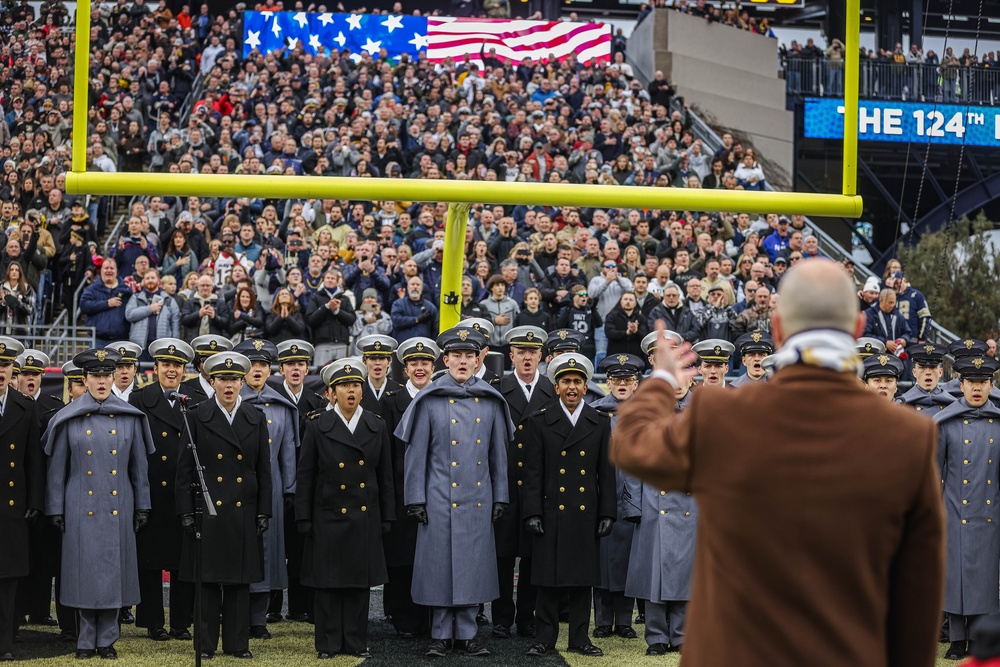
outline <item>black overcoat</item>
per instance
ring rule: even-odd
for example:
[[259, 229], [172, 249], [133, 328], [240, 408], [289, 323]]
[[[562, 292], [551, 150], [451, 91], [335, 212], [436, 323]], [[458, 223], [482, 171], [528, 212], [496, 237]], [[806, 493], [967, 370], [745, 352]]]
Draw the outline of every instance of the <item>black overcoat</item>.
[[[251, 584], [263, 579], [263, 543], [256, 531], [256, 515], [270, 516], [272, 509], [272, 489], [267, 427], [264, 415], [251, 405], [240, 404], [231, 426], [215, 400], [205, 400], [190, 412], [189, 419], [204, 472], [205, 480], [217, 513], [215, 517], [204, 514], [203, 545], [203, 582], [226, 584]], [[194, 512], [194, 503], [189, 490], [196, 477], [193, 454], [185, 448], [179, 457], [175, 490], [176, 511], [179, 515]], [[184, 530], [181, 549], [181, 579], [194, 582], [194, 540], [192, 534]]]
[[612, 419], [583, 403], [576, 409], [583, 410], [574, 427], [556, 398], [524, 420], [524, 429], [518, 431], [515, 439], [524, 445], [524, 456], [521, 518], [541, 516], [545, 534], [532, 537], [532, 584], [551, 587], [576, 586], [592, 587], [600, 585], [598, 523], [601, 518], [615, 519], [617, 512], [616, 476], [607, 456]]
[[303, 584], [315, 588], [367, 588], [385, 583], [388, 579], [382, 543], [382, 522], [394, 520], [394, 500], [389, 436], [382, 418], [364, 409], [353, 434], [335, 411], [329, 410], [310, 416], [302, 443], [296, 485], [295, 509], [297, 521], [312, 522], [312, 531], [305, 541], [301, 578]]

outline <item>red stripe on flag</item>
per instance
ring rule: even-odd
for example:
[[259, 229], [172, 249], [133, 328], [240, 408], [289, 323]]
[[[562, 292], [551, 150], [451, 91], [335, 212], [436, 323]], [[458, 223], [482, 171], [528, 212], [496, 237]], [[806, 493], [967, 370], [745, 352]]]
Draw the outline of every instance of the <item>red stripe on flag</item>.
[[553, 55], [560, 62], [572, 54], [590, 53], [597, 63], [610, 61], [611, 31], [605, 24], [471, 19], [446, 20], [430, 18], [428, 22], [428, 61], [440, 62], [447, 58], [460, 59], [466, 55], [476, 56], [495, 47], [500, 60], [519, 62], [526, 57], [541, 59]]

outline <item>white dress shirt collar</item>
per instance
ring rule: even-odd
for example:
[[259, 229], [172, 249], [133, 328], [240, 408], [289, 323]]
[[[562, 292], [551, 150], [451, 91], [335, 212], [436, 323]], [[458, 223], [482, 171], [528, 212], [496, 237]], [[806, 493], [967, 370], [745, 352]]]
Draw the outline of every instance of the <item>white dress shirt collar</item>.
[[584, 406], [582, 402], [578, 405], [576, 409], [571, 413], [563, 401], [560, 398], [559, 403], [564, 412], [573, 426], [575, 427], [582, 411]]
[[333, 410], [340, 417], [352, 434], [354, 433], [359, 422], [363, 409], [359, 404], [351, 419], [349, 421], [340, 409], [338, 405], [334, 405]]
[[302, 389], [296, 394], [290, 387], [287, 382], [288, 381], [283, 381], [283, 386], [285, 390], [287, 395], [289, 396], [293, 403], [298, 404], [304, 390], [304, 384]]
[[201, 386], [203, 390], [209, 398], [214, 397], [215, 393], [216, 393], [214, 388], [210, 383], [203, 375], [199, 375], [199, 379]]
[[228, 423], [232, 425], [236, 414], [242, 402], [242, 397], [238, 396], [237, 397], [236, 403], [233, 409], [232, 413], [227, 412], [220, 402], [219, 402], [217, 396], [215, 399], [218, 406], [220, 410], [227, 419]]

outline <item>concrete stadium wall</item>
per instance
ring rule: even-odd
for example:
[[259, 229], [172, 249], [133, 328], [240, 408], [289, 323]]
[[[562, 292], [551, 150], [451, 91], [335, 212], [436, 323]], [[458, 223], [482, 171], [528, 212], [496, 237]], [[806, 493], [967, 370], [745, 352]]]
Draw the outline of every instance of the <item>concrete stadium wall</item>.
[[636, 27], [629, 39], [629, 54], [649, 77], [658, 69], [674, 84], [678, 95], [713, 119], [721, 126], [737, 130], [747, 137], [766, 160], [778, 166], [790, 175], [793, 165], [794, 118], [792, 113], [785, 110], [785, 82], [777, 76], [777, 40], [741, 31], [669, 10], [657, 10]]

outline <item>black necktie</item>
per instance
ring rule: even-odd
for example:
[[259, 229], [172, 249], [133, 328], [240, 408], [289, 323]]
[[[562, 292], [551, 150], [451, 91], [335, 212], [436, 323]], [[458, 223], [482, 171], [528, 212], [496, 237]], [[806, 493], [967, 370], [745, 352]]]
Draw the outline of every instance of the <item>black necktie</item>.
[[526, 385], [526, 392], [529, 399], [530, 400], [532, 388], [530, 383]]

